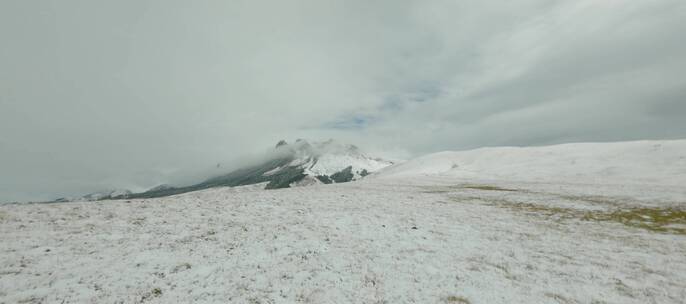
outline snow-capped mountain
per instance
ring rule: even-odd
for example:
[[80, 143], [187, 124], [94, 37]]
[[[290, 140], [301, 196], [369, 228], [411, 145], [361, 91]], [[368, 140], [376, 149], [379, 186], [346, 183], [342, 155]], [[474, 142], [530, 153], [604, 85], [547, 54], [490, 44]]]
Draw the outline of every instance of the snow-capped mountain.
[[245, 167], [226, 174], [214, 177], [194, 185], [179, 187], [164, 185], [158, 186], [141, 193], [119, 192], [109, 192], [90, 195], [75, 199], [62, 199], [63, 201], [161, 197], [216, 187], [229, 187], [264, 183], [264, 189], [272, 189], [321, 184], [342, 183], [360, 179], [369, 174], [394, 164], [394, 162], [366, 155], [356, 146], [331, 140], [320, 142], [309, 142], [303, 139], [299, 139], [290, 144], [283, 140], [279, 142], [269, 154], [267, 160], [257, 165]]
[[305, 185], [310, 181], [319, 182], [328, 184], [333, 183], [346, 182], [359, 179], [371, 173], [379, 170], [393, 164], [393, 162], [379, 158], [374, 158], [366, 155], [355, 145], [339, 143], [333, 140], [329, 140], [324, 142], [316, 142], [310, 143], [299, 138], [296, 142], [290, 145], [284, 141], [280, 141], [276, 147], [277, 153], [285, 153], [293, 156], [293, 160], [289, 163], [265, 173], [266, 176], [277, 174], [284, 171], [291, 170], [303, 170]]

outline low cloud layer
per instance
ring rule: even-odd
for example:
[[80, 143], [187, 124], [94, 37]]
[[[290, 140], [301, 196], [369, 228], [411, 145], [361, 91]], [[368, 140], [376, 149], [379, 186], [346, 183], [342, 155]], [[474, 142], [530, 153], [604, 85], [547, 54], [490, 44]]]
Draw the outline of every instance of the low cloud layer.
[[686, 138], [686, 39], [686, 2], [678, 0], [650, 1], [518, 1], [485, 3], [481, 1], [118, 1], [9, 1], [0, 4], [0, 201], [45, 199], [113, 187], [141, 189], [168, 182], [183, 183], [213, 171], [218, 162], [228, 167], [241, 165], [244, 155], [259, 155], [281, 138], [336, 138], [378, 151], [405, 151], [407, 155], [494, 145], [538, 145], [564, 142]]

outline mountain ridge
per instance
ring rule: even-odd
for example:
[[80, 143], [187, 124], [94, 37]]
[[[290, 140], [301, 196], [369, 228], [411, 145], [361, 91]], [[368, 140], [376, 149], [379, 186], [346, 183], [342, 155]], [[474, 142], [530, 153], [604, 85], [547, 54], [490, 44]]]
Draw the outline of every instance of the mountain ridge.
[[201, 182], [185, 186], [174, 187], [166, 184], [157, 186], [146, 191], [137, 193], [116, 191], [108, 192], [95, 196], [91, 194], [76, 198], [59, 198], [55, 202], [64, 201], [126, 199], [162, 197], [217, 187], [230, 187], [266, 183], [265, 189], [275, 189], [318, 184], [325, 184], [349, 182], [363, 178], [371, 173], [394, 164], [394, 162], [369, 156], [364, 153], [355, 145], [340, 143], [332, 139], [320, 142], [316, 141], [311, 143], [303, 139], [297, 139], [294, 143], [290, 144], [284, 140], [279, 141], [270, 152], [266, 160], [256, 165], [243, 167], [224, 174], [206, 179]]

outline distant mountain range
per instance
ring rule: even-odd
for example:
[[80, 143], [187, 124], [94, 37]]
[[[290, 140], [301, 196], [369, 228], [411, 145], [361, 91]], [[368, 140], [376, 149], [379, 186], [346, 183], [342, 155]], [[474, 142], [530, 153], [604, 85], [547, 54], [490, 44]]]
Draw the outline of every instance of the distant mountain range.
[[127, 197], [133, 194], [131, 191], [124, 189], [111, 189], [113, 190], [108, 190], [96, 192], [85, 195], [78, 197], [60, 198], [53, 201], [54, 202], [59, 202], [80, 201], [94, 201], [106, 199], [116, 197]]
[[176, 187], [168, 185], [161, 185], [144, 192], [136, 193], [126, 190], [111, 190], [89, 194], [84, 196], [73, 198], [61, 198], [54, 201], [89, 201], [113, 199], [144, 198], [162, 197], [211, 188], [218, 187], [227, 187], [266, 183], [265, 189], [273, 189], [320, 184], [342, 183], [360, 179], [371, 173], [394, 164], [392, 161], [366, 155], [356, 146], [342, 143], [332, 140], [311, 143], [303, 139], [299, 139], [290, 144], [283, 140], [278, 142], [267, 160], [257, 165], [245, 167], [222, 175], [211, 178], [199, 183], [187, 186]]

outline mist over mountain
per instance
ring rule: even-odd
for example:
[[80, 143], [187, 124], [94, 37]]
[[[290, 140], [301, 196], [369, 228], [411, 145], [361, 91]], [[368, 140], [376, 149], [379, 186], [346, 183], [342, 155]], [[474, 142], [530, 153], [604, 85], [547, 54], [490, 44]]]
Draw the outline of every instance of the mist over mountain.
[[560, 303], [685, 304], [686, 277], [686, 1], [517, 0], [513, 1], [428, 0], [152, 1], [128, 0], [106, 1], [0, 0], [0, 275], [0, 303], [456, 303], [461, 304]]
[[[100, 191], [82, 196], [67, 198], [60, 198], [54, 201], [87, 201], [111, 199], [142, 198], [162, 197], [216, 187], [228, 187], [258, 184], [264, 184], [263, 189], [273, 189], [322, 184], [344, 183], [360, 179], [383, 168], [393, 165], [394, 161], [368, 155], [355, 145], [343, 143], [333, 140], [309, 142], [303, 139], [298, 139], [290, 144], [284, 140], [279, 141], [262, 159], [254, 164], [246, 165], [235, 170], [212, 177], [200, 182], [185, 186], [174, 186], [167, 184], [160, 185], [139, 193], [133, 193], [128, 190], [112, 190]], [[217, 168], [221, 170], [221, 165], [217, 163]]]
[[509, 145], [524, 146], [566, 143], [686, 138], [686, 112], [686, 43], [682, 37], [686, 22], [686, 2], [679, 0], [643, 1], [568, 1], [524, 0], [520, 2], [448, 1], [268, 1], [212, 1], [200, 3], [177, 1], [70, 1], [66, 2], [5, 0], [0, 1], [0, 35], [3, 39], [0, 54], [0, 201], [36, 201], [114, 187], [142, 191], [160, 184], [187, 185], [246, 163], [225, 158], [240, 155], [258, 155], [281, 138], [331, 138], [378, 150], [406, 150], [408, 158], [438, 151]]

